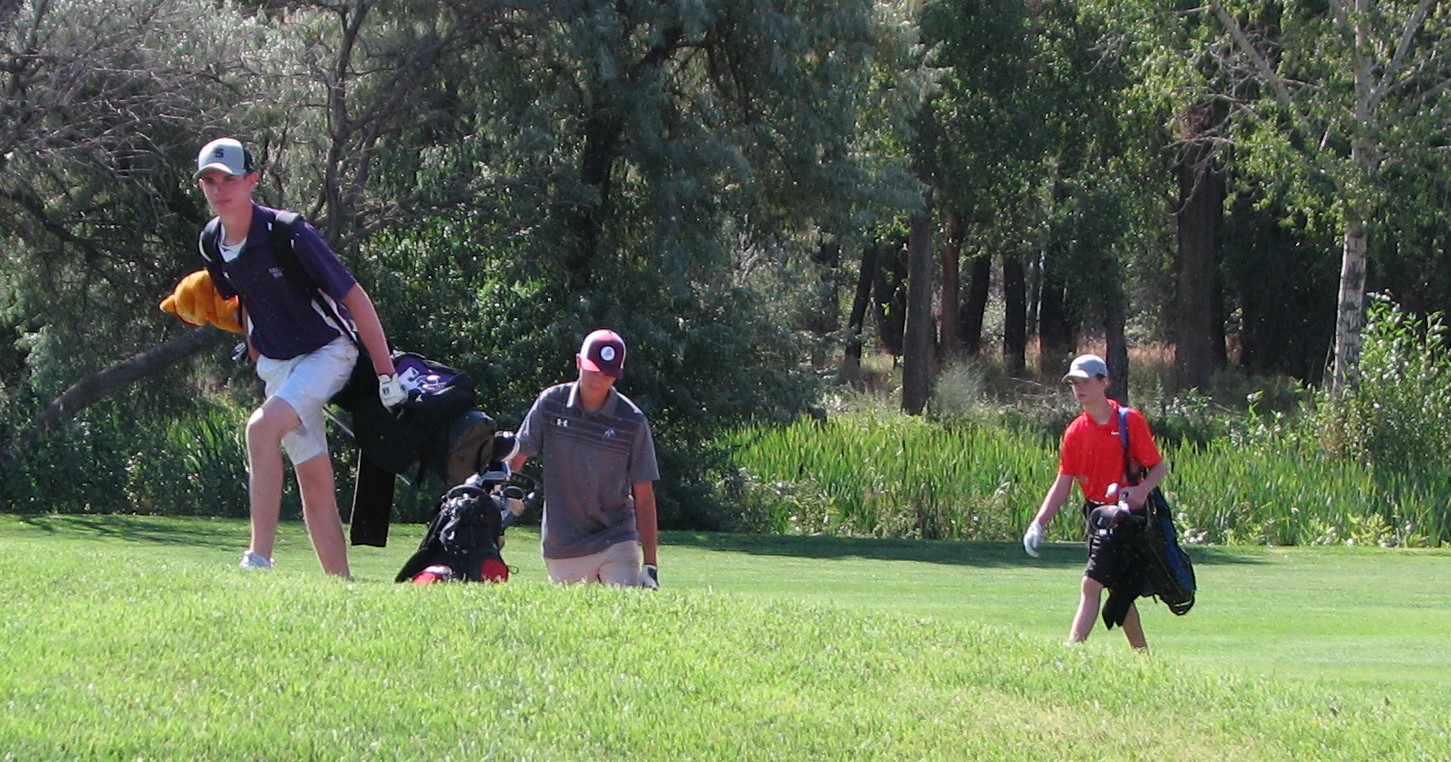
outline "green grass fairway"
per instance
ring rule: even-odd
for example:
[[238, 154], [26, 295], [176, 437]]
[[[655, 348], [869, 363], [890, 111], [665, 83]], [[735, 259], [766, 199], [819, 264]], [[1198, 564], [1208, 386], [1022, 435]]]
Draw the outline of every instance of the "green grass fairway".
[[[1393, 550], [1338, 547], [1300, 548], [1189, 547], [1201, 591], [1191, 612], [1178, 618], [1152, 599], [1138, 601], [1154, 658], [1228, 668], [1254, 675], [1354, 682], [1397, 688], [1429, 687], [1451, 691], [1451, 552], [1443, 550]], [[731, 592], [992, 625], [1052, 642], [1065, 641], [1086, 555], [1081, 544], [1049, 545], [1038, 560], [1028, 557], [1017, 544], [930, 542], [701, 534], [667, 538], [672, 545], [662, 553], [662, 574], [679, 584]], [[1118, 631], [1106, 631], [1099, 622], [1088, 646], [1122, 652], [1129, 648]]]
[[420, 526], [396, 526], [390, 548], [354, 548], [351, 582], [321, 576], [300, 524], [284, 524], [275, 572], [247, 573], [233, 568], [248, 533], [242, 521], [111, 516], [0, 516], [0, 580], [6, 601], [0, 623], [0, 760], [101, 759], [225, 760], [976, 759], [1442, 759], [1451, 744], [1451, 552], [1339, 548], [1192, 548], [1202, 595], [1187, 617], [1142, 600], [1151, 654], [1133, 654], [1119, 633], [1096, 630], [1088, 644], [1073, 649], [1061, 643], [1075, 602], [1083, 550], [1063, 543], [1030, 560], [1016, 544], [920, 542], [667, 533], [661, 553], [662, 592], [553, 586], [545, 582], [535, 533], [512, 529], [505, 558], [519, 570], [508, 585], [404, 586], [390, 581], [421, 535]]

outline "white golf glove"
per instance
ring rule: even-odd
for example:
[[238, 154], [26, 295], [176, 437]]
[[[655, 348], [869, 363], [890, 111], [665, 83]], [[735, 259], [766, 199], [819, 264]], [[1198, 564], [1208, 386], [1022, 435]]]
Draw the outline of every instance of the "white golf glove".
[[1039, 557], [1039, 553], [1038, 548], [1042, 538], [1043, 528], [1035, 519], [1030, 525], [1023, 537], [1023, 547], [1028, 554], [1033, 557]]
[[641, 567], [639, 578], [639, 586], [655, 590], [659, 590], [658, 573], [658, 566], [648, 564]]
[[407, 394], [400, 378], [396, 375], [380, 374], [378, 378], [379, 390], [379, 399], [385, 409], [391, 410], [406, 400]]

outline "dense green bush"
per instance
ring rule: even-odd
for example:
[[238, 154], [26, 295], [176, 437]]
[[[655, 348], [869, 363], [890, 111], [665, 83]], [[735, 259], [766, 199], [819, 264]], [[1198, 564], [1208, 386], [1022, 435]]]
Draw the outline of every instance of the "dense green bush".
[[[1055, 472], [1057, 442], [1001, 428], [961, 422], [945, 425], [899, 414], [878, 412], [835, 415], [826, 421], [804, 420], [786, 428], [758, 427], [732, 436], [735, 469], [726, 481], [740, 508], [740, 525], [771, 532], [960, 539], [1014, 540], [1034, 513]], [[1336, 457], [1307, 434], [1303, 427], [1314, 420], [1273, 416], [1262, 420], [1250, 417], [1233, 420], [1233, 431], [1206, 444], [1163, 445], [1172, 471], [1164, 486], [1186, 541], [1237, 544], [1365, 544], [1389, 546], [1437, 546], [1451, 538], [1445, 482]], [[1075, 492], [1051, 532], [1059, 538], [1076, 538], [1082, 529], [1071, 517], [1080, 496]]]
[[1341, 436], [1333, 446], [1350, 459], [1363, 460], [1382, 470], [1420, 472], [1429, 469], [1445, 471], [1446, 454], [1451, 451], [1451, 356], [1447, 331], [1439, 312], [1420, 319], [1409, 314], [1383, 295], [1372, 295], [1363, 337], [1364, 342], [1358, 383], [1343, 398], [1325, 406], [1327, 426], [1338, 422]]
[[1245, 431], [1211, 443], [1168, 452], [1173, 468], [1165, 489], [1179, 519], [1181, 530], [1191, 542], [1287, 545], [1351, 543], [1390, 546], [1440, 545], [1451, 538], [1451, 525], [1447, 525], [1444, 484], [1379, 470], [1367, 463], [1336, 457], [1304, 433], [1309, 417], [1299, 420], [1277, 419], [1246, 427]]
[[[23, 513], [124, 513], [240, 517], [248, 516], [246, 461], [243, 428], [248, 411], [214, 397], [175, 419], [138, 416], [123, 403], [111, 406], [93, 406], [25, 449], [9, 448], [9, 461], [0, 474], [0, 488], [7, 510]], [[285, 518], [300, 517], [300, 504], [294, 480], [286, 480], [283, 507]], [[340, 502], [346, 506], [351, 498], [351, 480], [340, 480]], [[335, 463], [341, 473], [351, 473], [345, 460]], [[9, 425], [18, 429], [18, 421], [10, 420]]]
[[[687, 282], [671, 269], [684, 266], [680, 252], [659, 252], [655, 259], [612, 255], [598, 262], [598, 279], [609, 286], [592, 293], [572, 292], [556, 269], [558, 254], [544, 258], [480, 219], [469, 218], [424, 225], [407, 235], [381, 236], [366, 248], [357, 269], [364, 274], [395, 344], [465, 369], [478, 383], [479, 404], [506, 428], [516, 428], [542, 388], [576, 378], [574, 356], [584, 335], [600, 326], [616, 329], [628, 342], [626, 374], [616, 387], [640, 405], [650, 420], [662, 474], [657, 491], [662, 527], [716, 530], [732, 523], [713, 487], [715, 467], [726, 455], [718, 436], [751, 420], [785, 423], [795, 418], [819, 393], [816, 377], [798, 367], [803, 351], [799, 336], [777, 323], [759, 298], [729, 282]], [[401, 304], [425, 304], [425, 310], [405, 311], [391, 308]], [[536, 459], [527, 468], [536, 475], [547, 472]]]

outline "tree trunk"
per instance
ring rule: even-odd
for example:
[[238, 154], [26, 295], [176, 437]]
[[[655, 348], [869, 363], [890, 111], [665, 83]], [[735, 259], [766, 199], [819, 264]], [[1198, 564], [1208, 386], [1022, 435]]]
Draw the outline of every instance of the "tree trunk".
[[939, 358], [944, 359], [959, 352], [961, 348], [958, 332], [958, 318], [960, 283], [960, 265], [962, 230], [961, 216], [956, 213], [948, 212], [946, 218], [946, 237], [941, 264], [942, 280], [940, 291], [940, 332]]
[[120, 391], [134, 382], [157, 373], [185, 358], [219, 342], [228, 334], [211, 326], [204, 326], [189, 331], [153, 348], [78, 381], [53, 401], [32, 420], [18, 438], [18, 443], [23, 447], [45, 436], [61, 423], [95, 402]]
[[906, 255], [906, 242], [898, 239], [880, 248], [873, 279], [873, 293], [875, 304], [875, 317], [882, 346], [890, 353], [899, 357], [903, 354], [903, 339], [905, 327], [906, 296], [904, 285], [907, 276]]
[[[592, 284], [594, 266], [603, 235], [603, 224], [612, 214], [612, 195], [611, 188], [613, 168], [619, 157], [620, 145], [624, 132], [623, 114], [629, 109], [619, 101], [626, 97], [602, 84], [603, 92], [596, 92], [591, 113], [586, 121], [583, 135], [584, 141], [579, 164], [579, 179], [590, 198], [578, 201], [566, 217], [566, 223], [574, 239], [564, 246], [562, 257], [566, 275], [566, 286], [573, 294], [587, 291]], [[674, 51], [683, 33], [683, 27], [673, 26], [665, 29], [652, 47], [628, 69], [635, 75], [648, 78], [648, 73], [661, 67]], [[626, 87], [626, 82], [616, 82], [617, 87]]]
[[1026, 358], [1028, 315], [1027, 287], [1022, 258], [1012, 253], [1006, 253], [1001, 257], [1003, 275], [1002, 280], [1005, 313], [1004, 318], [1003, 359], [1009, 374], [1021, 374], [1026, 368]]
[[1043, 269], [1043, 256], [1031, 255], [1025, 267], [1027, 299], [1027, 320], [1025, 326], [1027, 338], [1031, 339], [1038, 337], [1044, 274]]
[[[1221, 369], [1229, 367], [1228, 344], [1228, 337], [1226, 329], [1227, 316], [1225, 310], [1225, 298], [1223, 278], [1219, 276], [1217, 267], [1211, 299], [1212, 316], [1211, 320], [1212, 338], [1212, 346], [1214, 353], [1214, 368]], [[1220, 247], [1216, 246], [1215, 261], [1221, 261]], [[1223, 224], [1222, 208], [1217, 224], [1218, 227]]]
[[[1366, 278], [1367, 246], [1366, 217], [1355, 203], [1347, 203], [1344, 214], [1343, 252], [1338, 295], [1332, 395], [1337, 396], [1355, 387], [1359, 378], [1358, 368], [1361, 354]], [[1374, 151], [1364, 138], [1352, 141], [1352, 163], [1368, 177], [1375, 169]], [[1361, 91], [1364, 73], [1357, 71], [1357, 90]], [[1363, 124], [1370, 122], [1369, 115], [1358, 113]]]
[[1061, 258], [1050, 254], [1042, 264], [1042, 283], [1039, 301], [1039, 352], [1038, 365], [1040, 373], [1052, 378], [1057, 378], [1064, 372], [1076, 349], [1076, 337], [1067, 313], [1066, 274], [1062, 269]]
[[991, 285], [991, 258], [985, 254], [980, 254], [973, 257], [970, 263], [967, 299], [959, 313], [960, 327], [963, 345], [970, 356], [977, 356], [981, 349], [984, 318]]
[[821, 368], [827, 363], [826, 350], [829, 338], [839, 330], [839, 291], [837, 273], [840, 263], [840, 246], [835, 243], [822, 242], [810, 258], [817, 268], [817, 295], [816, 308], [809, 318], [807, 327], [818, 339], [813, 350], [813, 368]]
[[1347, 211], [1337, 313], [1332, 394], [1338, 396], [1356, 385], [1362, 341], [1366, 271], [1367, 236], [1363, 221], [1357, 218], [1352, 211]]
[[589, 190], [590, 199], [579, 201], [567, 216], [567, 225], [572, 238], [563, 245], [562, 259], [566, 277], [565, 286], [572, 293], [587, 292], [592, 282], [594, 262], [600, 242], [602, 221], [607, 216], [611, 195], [610, 180], [623, 127], [618, 119], [604, 112], [605, 106], [596, 104], [596, 112], [585, 122], [584, 147], [580, 156], [579, 178], [583, 187]]
[[855, 292], [848, 323], [848, 334], [845, 345], [841, 371], [841, 378], [849, 383], [854, 383], [860, 379], [860, 371], [866, 312], [872, 301], [871, 291], [878, 265], [879, 246], [874, 242], [863, 248]]
[[1110, 371], [1111, 385], [1106, 395], [1116, 400], [1122, 405], [1130, 405], [1129, 394], [1129, 362], [1125, 332], [1126, 312], [1126, 297], [1120, 278], [1114, 278], [1111, 290], [1103, 307], [1103, 325], [1106, 342], [1106, 354], [1105, 359]]
[[1212, 342], [1216, 332], [1211, 320], [1218, 312], [1213, 305], [1217, 267], [1215, 242], [1222, 203], [1223, 181], [1212, 165], [1211, 146], [1206, 140], [1189, 140], [1181, 150], [1177, 168], [1179, 196], [1179, 207], [1176, 214], [1178, 247], [1177, 292], [1174, 309], [1177, 385], [1179, 389], [1208, 389], [1217, 356]]
[[906, 320], [904, 334], [903, 393], [902, 405], [904, 411], [911, 415], [920, 415], [925, 408], [930, 392], [933, 356], [932, 269], [933, 260], [932, 231], [933, 223], [932, 206], [929, 195], [924, 201], [924, 208], [913, 215], [910, 222], [908, 248]]

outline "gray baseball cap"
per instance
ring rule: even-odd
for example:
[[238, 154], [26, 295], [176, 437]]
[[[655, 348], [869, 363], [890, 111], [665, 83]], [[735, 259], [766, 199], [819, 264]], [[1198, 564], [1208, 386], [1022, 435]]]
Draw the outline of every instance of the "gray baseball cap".
[[206, 145], [198, 152], [196, 172], [193, 179], [198, 179], [206, 172], [216, 170], [232, 175], [244, 175], [256, 170], [250, 153], [236, 138], [224, 137], [213, 140]]
[[1092, 354], [1086, 354], [1076, 357], [1072, 362], [1069, 370], [1062, 378], [1063, 382], [1068, 382], [1072, 379], [1089, 379], [1097, 377], [1108, 377], [1109, 373], [1105, 361], [1099, 356]]

